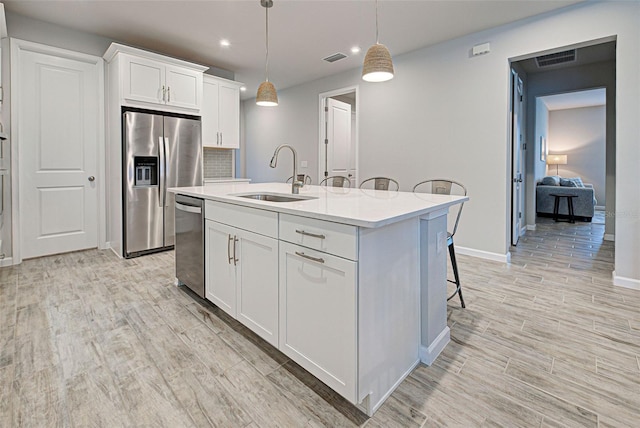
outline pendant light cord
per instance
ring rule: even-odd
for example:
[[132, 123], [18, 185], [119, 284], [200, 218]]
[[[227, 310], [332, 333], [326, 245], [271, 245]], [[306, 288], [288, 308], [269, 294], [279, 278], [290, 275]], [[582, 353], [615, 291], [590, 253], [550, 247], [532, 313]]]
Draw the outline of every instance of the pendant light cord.
[[269, 33], [269, 23], [268, 14], [269, 6], [265, 7], [266, 11], [266, 39], [265, 37], [266, 43], [266, 54], [265, 69], [266, 81], [269, 81], [268, 76], [269, 53], [269, 45], [268, 41]]
[[375, 1], [376, 24], [376, 44], [379, 44], [378, 27], [378, 0]]

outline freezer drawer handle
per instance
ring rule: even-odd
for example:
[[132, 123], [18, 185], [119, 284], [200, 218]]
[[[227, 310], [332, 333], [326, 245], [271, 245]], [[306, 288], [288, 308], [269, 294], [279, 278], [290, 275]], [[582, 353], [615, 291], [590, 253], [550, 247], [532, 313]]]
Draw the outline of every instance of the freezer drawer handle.
[[305, 230], [300, 230], [296, 229], [295, 232], [303, 235], [321, 239], [325, 239], [326, 237], [325, 235], [321, 234], [316, 234], [304, 231]]
[[176, 202], [175, 205], [176, 209], [187, 212], [197, 214], [201, 214], [203, 210], [199, 207], [192, 206], [186, 205]]
[[311, 260], [315, 262], [321, 263], [325, 263], [324, 259], [320, 258], [313, 257], [305, 254], [302, 252], [300, 252], [296, 251], [295, 254], [301, 257]]

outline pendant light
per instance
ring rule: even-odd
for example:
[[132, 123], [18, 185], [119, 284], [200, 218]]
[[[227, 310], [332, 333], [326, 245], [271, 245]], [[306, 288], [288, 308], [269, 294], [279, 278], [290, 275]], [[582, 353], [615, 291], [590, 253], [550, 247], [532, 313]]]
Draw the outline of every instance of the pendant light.
[[392, 59], [389, 51], [385, 45], [379, 43], [378, 32], [378, 1], [376, 0], [376, 44], [370, 47], [367, 52], [364, 61], [362, 73], [362, 79], [369, 82], [383, 82], [392, 79], [394, 76], [394, 71]]
[[265, 8], [266, 12], [266, 49], [265, 72], [266, 77], [264, 82], [261, 83], [258, 89], [256, 99], [256, 104], [260, 106], [277, 106], [278, 104], [277, 92], [273, 84], [268, 80], [268, 61], [269, 57], [268, 40], [268, 11], [273, 5], [273, 0], [260, 0], [260, 4]]

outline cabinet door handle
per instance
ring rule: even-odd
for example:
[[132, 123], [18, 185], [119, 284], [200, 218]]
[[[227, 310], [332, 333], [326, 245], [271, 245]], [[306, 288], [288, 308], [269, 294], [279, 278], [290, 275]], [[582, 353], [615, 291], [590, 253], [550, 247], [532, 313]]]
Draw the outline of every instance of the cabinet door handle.
[[170, 95], [170, 88], [171, 87], [167, 86], [167, 102], [171, 102]]
[[220, 132], [220, 145], [223, 145], [223, 134], [224, 133]]
[[305, 254], [302, 252], [300, 252], [296, 251], [295, 254], [299, 256], [310, 260], [316, 262], [325, 264], [323, 263], [325, 263], [324, 259], [320, 258], [313, 257]]
[[296, 228], [295, 232], [300, 234], [303, 235], [321, 239], [325, 239], [326, 237], [325, 235], [321, 234], [316, 234], [304, 231], [305, 230], [297, 230]]
[[234, 243], [233, 256], [234, 266], [236, 266], [239, 260], [240, 259], [236, 258], [236, 245], [239, 240], [238, 240], [237, 236], [234, 236]]
[[[230, 244], [233, 240], [232, 236], [229, 233], [228, 238], [228, 243], [227, 247], [228, 253], [228, 264], [231, 264], [231, 261], [235, 258], [231, 256], [231, 253]], [[235, 247], [234, 249], [234, 254], [235, 252]]]
[[166, 88], [164, 84], [162, 87], [162, 101], [165, 102], [166, 100]]
[[216, 144], [219, 145], [220, 143], [219, 132], [216, 132]]

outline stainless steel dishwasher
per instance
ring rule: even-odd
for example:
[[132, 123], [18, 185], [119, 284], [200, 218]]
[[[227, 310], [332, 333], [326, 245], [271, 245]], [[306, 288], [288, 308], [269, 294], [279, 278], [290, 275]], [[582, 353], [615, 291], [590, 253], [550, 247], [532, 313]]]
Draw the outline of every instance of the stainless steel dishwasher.
[[179, 283], [185, 285], [202, 298], [205, 297], [204, 230], [204, 199], [177, 194], [175, 202], [175, 257], [176, 277]]

